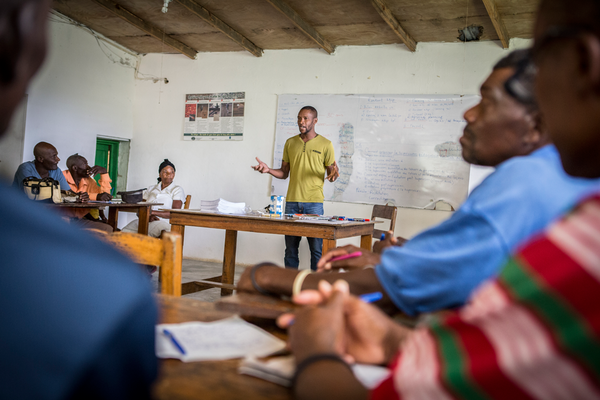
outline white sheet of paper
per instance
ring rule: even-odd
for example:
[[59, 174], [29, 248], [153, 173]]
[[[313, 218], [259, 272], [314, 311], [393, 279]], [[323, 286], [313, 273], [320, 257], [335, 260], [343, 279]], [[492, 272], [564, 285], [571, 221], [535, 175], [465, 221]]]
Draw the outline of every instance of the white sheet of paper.
[[[178, 324], [161, 324], [156, 326], [156, 356], [162, 358], [176, 358], [186, 362], [208, 360], [220, 360], [247, 357], [247, 356], [264, 357], [285, 348], [285, 342], [256, 326], [251, 324], [236, 316], [213, 322], [190, 322]], [[187, 353], [182, 354], [168, 336], [164, 334], [164, 329], [168, 330]]]
[[[295, 370], [295, 362], [293, 356], [284, 356], [282, 357], [275, 357], [265, 361], [258, 360], [253, 357], [245, 358], [241, 363], [238, 369], [239, 373], [250, 375], [284, 386], [290, 386]], [[388, 377], [391, 371], [387, 368], [375, 365], [361, 364], [352, 364], [352, 369], [356, 378], [368, 389], [372, 389], [378, 386], [382, 381]]]

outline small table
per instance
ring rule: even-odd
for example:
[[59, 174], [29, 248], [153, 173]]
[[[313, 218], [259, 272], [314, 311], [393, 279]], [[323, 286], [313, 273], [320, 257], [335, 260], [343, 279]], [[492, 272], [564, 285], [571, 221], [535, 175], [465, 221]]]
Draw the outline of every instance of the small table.
[[[337, 239], [359, 236], [361, 237], [361, 248], [370, 250], [374, 225], [377, 221], [359, 222], [270, 218], [257, 216], [235, 215], [203, 212], [196, 210], [168, 209], [170, 215], [171, 231], [182, 234], [185, 226], [193, 226], [226, 230], [222, 275], [204, 280], [229, 284], [233, 284], [238, 231], [310, 237], [323, 239], [323, 253], [335, 248]], [[206, 289], [207, 282], [194, 286], [194, 282], [189, 282], [182, 287], [182, 295]], [[221, 295], [231, 295], [233, 290], [226, 288], [221, 288]]]
[[[179, 360], [171, 359], [160, 360], [158, 378], [153, 386], [152, 397], [156, 400], [190, 400], [195, 399], [212, 400], [235, 399], [256, 400], [260, 399], [291, 400], [293, 396], [290, 389], [251, 376], [238, 374], [237, 370], [240, 360], [208, 361], [185, 363]], [[157, 295], [158, 304], [161, 312], [160, 323], [178, 323], [192, 321], [201, 321], [208, 322], [231, 317], [233, 313], [216, 310], [214, 304], [200, 301], [195, 299]], [[285, 339], [285, 333], [276, 327], [273, 321], [261, 320], [259, 326], [280, 338]]]
[[138, 213], [139, 222], [138, 229], [138, 233], [146, 235], [148, 234], [148, 228], [151, 206], [164, 205], [161, 203], [151, 203], [147, 202], [131, 203], [115, 203], [93, 202], [89, 202], [87, 203], [63, 203], [51, 204], [52, 207], [61, 208], [86, 208], [99, 209], [109, 207], [108, 223], [113, 229], [117, 230], [118, 218], [118, 211], [133, 212]]

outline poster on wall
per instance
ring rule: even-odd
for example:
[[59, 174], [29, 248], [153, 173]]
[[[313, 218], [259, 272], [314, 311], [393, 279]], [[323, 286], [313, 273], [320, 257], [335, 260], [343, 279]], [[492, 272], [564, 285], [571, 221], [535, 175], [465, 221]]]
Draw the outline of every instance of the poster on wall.
[[183, 140], [232, 140], [239, 141], [243, 140], [245, 97], [245, 92], [232, 92], [228, 93], [186, 94], [183, 134]]

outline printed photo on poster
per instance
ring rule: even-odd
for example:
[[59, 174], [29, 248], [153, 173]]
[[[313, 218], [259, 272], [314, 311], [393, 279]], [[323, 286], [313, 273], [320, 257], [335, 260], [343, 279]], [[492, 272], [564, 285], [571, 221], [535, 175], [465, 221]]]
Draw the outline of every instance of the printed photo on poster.
[[228, 93], [186, 94], [183, 134], [183, 140], [234, 140], [239, 141], [243, 139], [245, 97], [245, 92], [232, 92]]

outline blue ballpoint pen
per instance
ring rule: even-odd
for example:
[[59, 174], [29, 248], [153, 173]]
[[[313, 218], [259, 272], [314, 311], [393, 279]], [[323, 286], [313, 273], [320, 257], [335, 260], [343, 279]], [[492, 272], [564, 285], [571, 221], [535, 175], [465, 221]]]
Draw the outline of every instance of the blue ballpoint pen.
[[363, 294], [358, 296], [361, 300], [367, 303], [371, 303], [382, 299], [384, 295], [380, 292], [373, 292], [371, 293]]
[[186, 353], [184, 349], [181, 345], [175, 338], [173, 334], [168, 330], [167, 329], [163, 329], [163, 333], [167, 336], [179, 351], [184, 355], [186, 354]]

